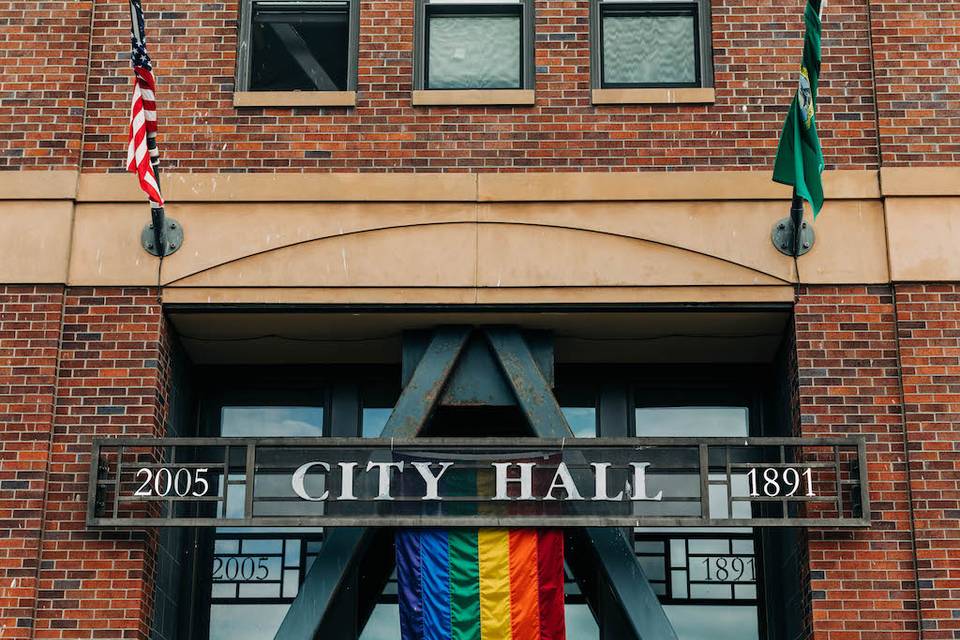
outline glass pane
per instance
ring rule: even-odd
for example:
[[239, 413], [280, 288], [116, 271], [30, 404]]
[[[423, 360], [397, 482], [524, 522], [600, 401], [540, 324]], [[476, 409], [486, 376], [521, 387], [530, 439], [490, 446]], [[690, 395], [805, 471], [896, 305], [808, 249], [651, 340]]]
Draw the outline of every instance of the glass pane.
[[746, 437], [749, 432], [748, 409], [744, 407], [702, 406], [684, 406], [682, 407], [641, 407], [636, 409], [636, 435], [640, 437], [662, 437], [666, 436], [689, 437]]
[[592, 438], [597, 436], [596, 411], [595, 407], [562, 407], [562, 412], [573, 432], [576, 437]]
[[250, 90], [347, 90], [349, 40], [348, 17], [345, 4], [342, 9], [298, 10], [265, 7], [258, 4], [254, 6], [251, 29], [251, 57]]
[[241, 606], [231, 605], [212, 605], [210, 611], [210, 640], [260, 640], [264, 638], [272, 638], [278, 629], [289, 605], [285, 604], [263, 605], [246, 604]]
[[605, 84], [623, 84], [627, 85], [693, 83], [697, 82], [696, 73], [695, 25], [693, 15], [626, 15], [620, 12], [603, 15], [602, 22], [603, 58], [603, 80]]
[[720, 606], [668, 606], [663, 607], [680, 640], [746, 640], [759, 638], [759, 627], [756, 607]]
[[392, 411], [392, 408], [372, 408], [364, 407], [362, 411], [362, 437], [367, 438], [376, 438], [380, 436]]
[[566, 637], [571, 639], [582, 640], [599, 640], [599, 628], [589, 608], [586, 604], [567, 604], [565, 607], [565, 619]]
[[458, 15], [454, 16], [434, 16], [428, 18], [428, 57], [426, 86], [431, 89], [521, 88], [521, 17], [516, 16]]
[[385, 604], [381, 603], [376, 605], [366, 625], [360, 635], [360, 640], [395, 640], [400, 638], [399, 604]]
[[323, 422], [323, 407], [231, 406], [222, 409], [221, 435], [225, 437], [305, 437], [322, 436]]

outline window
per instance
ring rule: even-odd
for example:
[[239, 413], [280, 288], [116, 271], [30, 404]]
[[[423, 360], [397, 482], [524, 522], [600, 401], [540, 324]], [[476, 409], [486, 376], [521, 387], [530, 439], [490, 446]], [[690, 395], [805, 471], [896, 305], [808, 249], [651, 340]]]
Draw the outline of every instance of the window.
[[419, 44], [415, 81], [418, 89], [520, 89], [533, 87], [532, 0], [495, 0], [481, 3], [452, 0], [418, 0], [417, 9]]
[[287, 1], [265, 0], [244, 0], [242, 7], [237, 87], [239, 91], [355, 91], [358, 35], [358, 0], [305, 0]]
[[709, 2], [702, 0], [683, 2], [629, 2], [621, 0], [593, 0], [591, 5], [593, 42], [592, 50], [593, 82], [595, 88], [712, 87], [712, 74]]
[[[635, 550], [680, 640], [758, 640], [761, 636], [761, 559], [757, 532], [750, 528], [687, 528], [683, 529], [639, 528], [635, 530]], [[684, 402], [668, 392], [638, 390], [634, 416], [636, 436], [643, 437], [746, 437], [751, 434], [751, 407], [733, 400], [697, 404], [688, 400]], [[709, 497], [712, 513], [723, 513], [729, 507], [725, 486], [711, 484]], [[749, 518], [751, 505], [737, 502], [732, 508], [747, 510], [737, 515]], [[698, 394], [702, 401], [708, 393]], [[745, 478], [733, 477], [735, 483]]]
[[[207, 571], [210, 591], [209, 626], [208, 640], [256, 640], [273, 637], [296, 594], [308, 568], [322, 543], [322, 528], [279, 529], [275, 528], [241, 528], [219, 527], [213, 531]], [[222, 407], [219, 415], [220, 435], [227, 437], [316, 437], [324, 435], [324, 408], [320, 406], [231, 405]], [[233, 491], [226, 510], [242, 513], [243, 495]], [[224, 487], [222, 480], [219, 484], [221, 493]]]

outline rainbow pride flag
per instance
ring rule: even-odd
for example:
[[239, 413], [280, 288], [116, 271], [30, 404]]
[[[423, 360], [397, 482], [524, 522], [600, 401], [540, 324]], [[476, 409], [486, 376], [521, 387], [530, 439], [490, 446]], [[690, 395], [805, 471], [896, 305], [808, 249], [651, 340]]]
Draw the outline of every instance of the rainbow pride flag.
[[557, 530], [513, 529], [447, 530], [413, 529], [397, 531], [395, 537], [402, 640], [565, 640], [563, 533]]

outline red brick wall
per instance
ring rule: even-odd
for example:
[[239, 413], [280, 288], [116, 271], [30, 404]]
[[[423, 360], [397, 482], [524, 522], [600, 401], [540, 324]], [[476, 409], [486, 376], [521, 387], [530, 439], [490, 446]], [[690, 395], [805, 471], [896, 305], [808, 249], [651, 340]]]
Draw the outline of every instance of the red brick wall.
[[911, 457], [911, 470], [921, 604], [926, 640], [946, 640], [960, 636], [960, 486], [960, 320], [960, 284], [908, 284], [897, 286], [896, 290], [906, 421]]
[[22, 168], [76, 168], [79, 164], [89, 46], [91, 1], [73, 0], [58, 1], [4, 0], [0, 2], [0, 170]]
[[[587, 0], [537, 0], [537, 106], [528, 108], [413, 108], [411, 104], [413, 2], [363, 0], [358, 108], [234, 109], [231, 103], [235, 70], [238, 0], [145, 0], [150, 41], [161, 84], [161, 140], [166, 167], [180, 171], [593, 170], [752, 168], [769, 166], [799, 65], [802, 2], [712, 0], [717, 103], [709, 106], [591, 106], [589, 100]], [[875, 68], [884, 165], [960, 164], [960, 9], [955, 2], [870, 0], [872, 22], [868, 22], [867, 5], [859, 0], [831, 0], [824, 17], [824, 58], [819, 125], [830, 169], [876, 168], [878, 152], [871, 69]], [[124, 158], [130, 81], [126, 4], [117, 0], [0, 1], [0, 169], [75, 167], [84, 141], [84, 167], [99, 171], [121, 171]], [[871, 64], [868, 24], [872, 25], [873, 59]]]
[[[159, 65], [161, 141], [166, 168], [183, 171], [366, 170], [596, 170], [756, 168], [770, 166], [785, 112], [795, 88], [800, 59], [802, 3], [744, 0], [714, 0], [713, 15], [717, 101], [715, 105], [657, 106], [591, 106], [587, 0], [537, 0], [536, 107], [414, 108], [412, 102], [413, 0], [366, 0], [362, 1], [358, 108], [232, 108], [237, 39], [238, 0], [145, 1], [152, 54]], [[850, 170], [877, 166], [866, 7], [860, 0], [836, 0], [827, 16], [820, 124], [829, 166]], [[98, 2], [93, 35], [93, 63], [83, 166], [100, 171], [120, 170], [124, 159], [130, 73], [121, 55], [126, 46], [127, 16], [123, 2]]]
[[153, 591], [155, 532], [123, 531], [98, 532], [86, 529], [85, 520], [90, 443], [94, 436], [159, 436], [166, 405], [166, 352], [163, 322], [155, 290], [144, 288], [76, 288], [66, 292], [47, 501], [42, 543], [34, 638], [147, 638]]
[[893, 0], [871, 0], [876, 77], [883, 157], [883, 164], [891, 166], [960, 164], [960, 3], [919, 0], [900, 2]]
[[60, 286], [1, 286], [0, 291], [0, 533], [0, 636], [6, 639], [30, 638], [36, 597], [40, 536], [47, 476], [55, 391], [63, 293]]
[[914, 640], [919, 638], [908, 485], [906, 469], [897, 356], [897, 343], [892, 292], [885, 286], [802, 286], [796, 300], [796, 332], [802, 436], [808, 437], [865, 434], [874, 521], [870, 530], [843, 531], [813, 530], [809, 531], [810, 585], [813, 596], [813, 638], [837, 640]]

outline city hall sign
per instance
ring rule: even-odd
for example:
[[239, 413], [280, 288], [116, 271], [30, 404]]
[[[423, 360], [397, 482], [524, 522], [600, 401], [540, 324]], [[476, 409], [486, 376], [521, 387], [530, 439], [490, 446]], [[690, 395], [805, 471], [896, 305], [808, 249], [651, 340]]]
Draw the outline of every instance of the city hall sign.
[[859, 438], [808, 439], [788, 438], [672, 438], [560, 439], [508, 438], [490, 439], [422, 438], [401, 441], [351, 438], [196, 438], [136, 439], [121, 438], [95, 440], [92, 452], [87, 519], [90, 526], [499, 526], [804, 526], [869, 527], [869, 504], [863, 439]]

